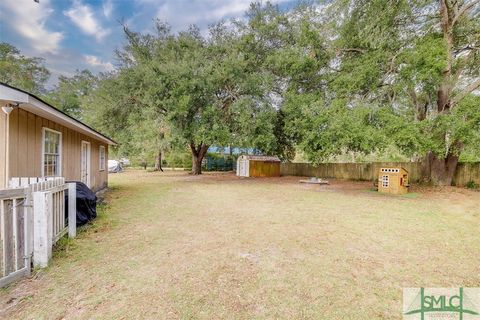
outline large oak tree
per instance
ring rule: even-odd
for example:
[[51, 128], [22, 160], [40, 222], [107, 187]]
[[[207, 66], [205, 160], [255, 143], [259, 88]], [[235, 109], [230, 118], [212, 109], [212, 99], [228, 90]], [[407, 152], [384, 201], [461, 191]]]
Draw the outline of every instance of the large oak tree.
[[361, 1], [340, 1], [331, 6], [328, 12], [337, 18], [331, 21], [332, 45], [336, 52], [335, 68], [331, 89], [337, 98], [346, 99], [351, 106], [368, 103], [388, 109], [393, 117], [391, 122], [384, 121], [382, 131], [409, 154], [422, 156], [425, 166], [425, 176], [430, 178], [434, 184], [450, 185], [460, 156], [466, 144], [473, 144], [478, 134], [478, 111], [472, 110], [472, 93], [480, 87], [480, 0], [463, 1], [451, 0], [427, 1], [411, 0], [393, 1], [383, 0]]

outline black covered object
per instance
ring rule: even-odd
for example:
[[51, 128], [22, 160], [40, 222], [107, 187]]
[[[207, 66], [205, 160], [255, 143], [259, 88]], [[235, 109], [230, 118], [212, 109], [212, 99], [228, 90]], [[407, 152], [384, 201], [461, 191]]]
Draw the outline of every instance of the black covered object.
[[[81, 226], [92, 220], [96, 218], [97, 214], [96, 209], [97, 198], [94, 192], [90, 189], [84, 183], [76, 181], [67, 181], [70, 183], [76, 183], [76, 227]], [[66, 217], [68, 217], [68, 195], [66, 192], [66, 213]]]

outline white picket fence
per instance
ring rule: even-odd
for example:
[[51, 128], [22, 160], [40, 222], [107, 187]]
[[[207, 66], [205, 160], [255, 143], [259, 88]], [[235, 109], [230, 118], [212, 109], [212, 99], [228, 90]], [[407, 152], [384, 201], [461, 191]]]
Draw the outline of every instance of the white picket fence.
[[[52, 255], [53, 245], [68, 232], [70, 238], [76, 236], [76, 183], [65, 183], [64, 178], [38, 178], [22, 177], [20, 178], [12, 178], [9, 183], [9, 189], [0, 190], [0, 203], [1, 207], [0, 216], [1, 225], [0, 229], [2, 245], [1, 249], [2, 267], [0, 274], [0, 286], [3, 286], [30, 272], [31, 261], [33, 257], [33, 266], [46, 267]], [[66, 220], [65, 215], [65, 192], [68, 192], [68, 201], [69, 214]], [[24, 252], [24, 263], [19, 263], [20, 251]], [[19, 231], [22, 226], [23, 233]]]
[[28, 246], [29, 241], [28, 220], [27, 211], [25, 205], [27, 194], [25, 188], [15, 189], [4, 190], [0, 192], [0, 239], [1, 243], [0, 250], [0, 288], [22, 277], [30, 274], [31, 260], [30, 248]]

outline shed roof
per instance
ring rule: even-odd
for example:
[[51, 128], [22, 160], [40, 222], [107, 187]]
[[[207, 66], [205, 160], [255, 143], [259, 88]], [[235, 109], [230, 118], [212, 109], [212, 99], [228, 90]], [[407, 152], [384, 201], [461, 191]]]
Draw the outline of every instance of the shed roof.
[[265, 161], [276, 162], [280, 162], [280, 159], [276, 156], [270, 156], [252, 155], [244, 155], [241, 157], [243, 157], [249, 160], [258, 161]]
[[32, 94], [20, 89], [1, 82], [0, 83], [0, 100], [7, 101], [11, 103], [18, 104], [19, 108], [23, 109], [27, 111], [47, 119], [94, 138], [110, 145], [117, 145], [115, 141], [78, 120], [72, 117], [36, 96]]

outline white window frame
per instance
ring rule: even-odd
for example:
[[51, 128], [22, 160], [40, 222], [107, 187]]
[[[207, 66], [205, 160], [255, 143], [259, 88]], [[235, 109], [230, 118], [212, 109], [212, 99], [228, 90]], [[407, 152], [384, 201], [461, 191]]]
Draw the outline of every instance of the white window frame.
[[[91, 150], [91, 144], [89, 141], [83, 140], [81, 142], [80, 158], [82, 155], [82, 150], [83, 144], [86, 144], [87, 146], [87, 159], [86, 157], [87, 164], [86, 162], [87, 168], [86, 167], [87, 172], [87, 181], [84, 182], [90, 189], [91, 185], [91, 177], [92, 173], [91, 166], [91, 157], [92, 159]], [[81, 174], [82, 166], [81, 161], [81, 157], [80, 159], [80, 176]], [[82, 177], [80, 177], [80, 181], [82, 181]]]
[[57, 131], [43, 126], [42, 131], [42, 142], [41, 140], [42, 145], [41, 166], [41, 174], [43, 178], [45, 175], [45, 135], [46, 131], [50, 131], [51, 132], [59, 135], [59, 154], [58, 169], [58, 173], [57, 177], [61, 177], [62, 175], [62, 167], [63, 149], [62, 144], [63, 146], [63, 139], [62, 132]]
[[383, 175], [382, 178], [382, 187], [387, 188], [389, 188], [389, 175]]
[[[100, 146], [99, 149], [99, 171], [105, 171], [106, 167], [106, 150], [105, 146]], [[103, 162], [102, 159], [102, 149], [103, 151]]]

